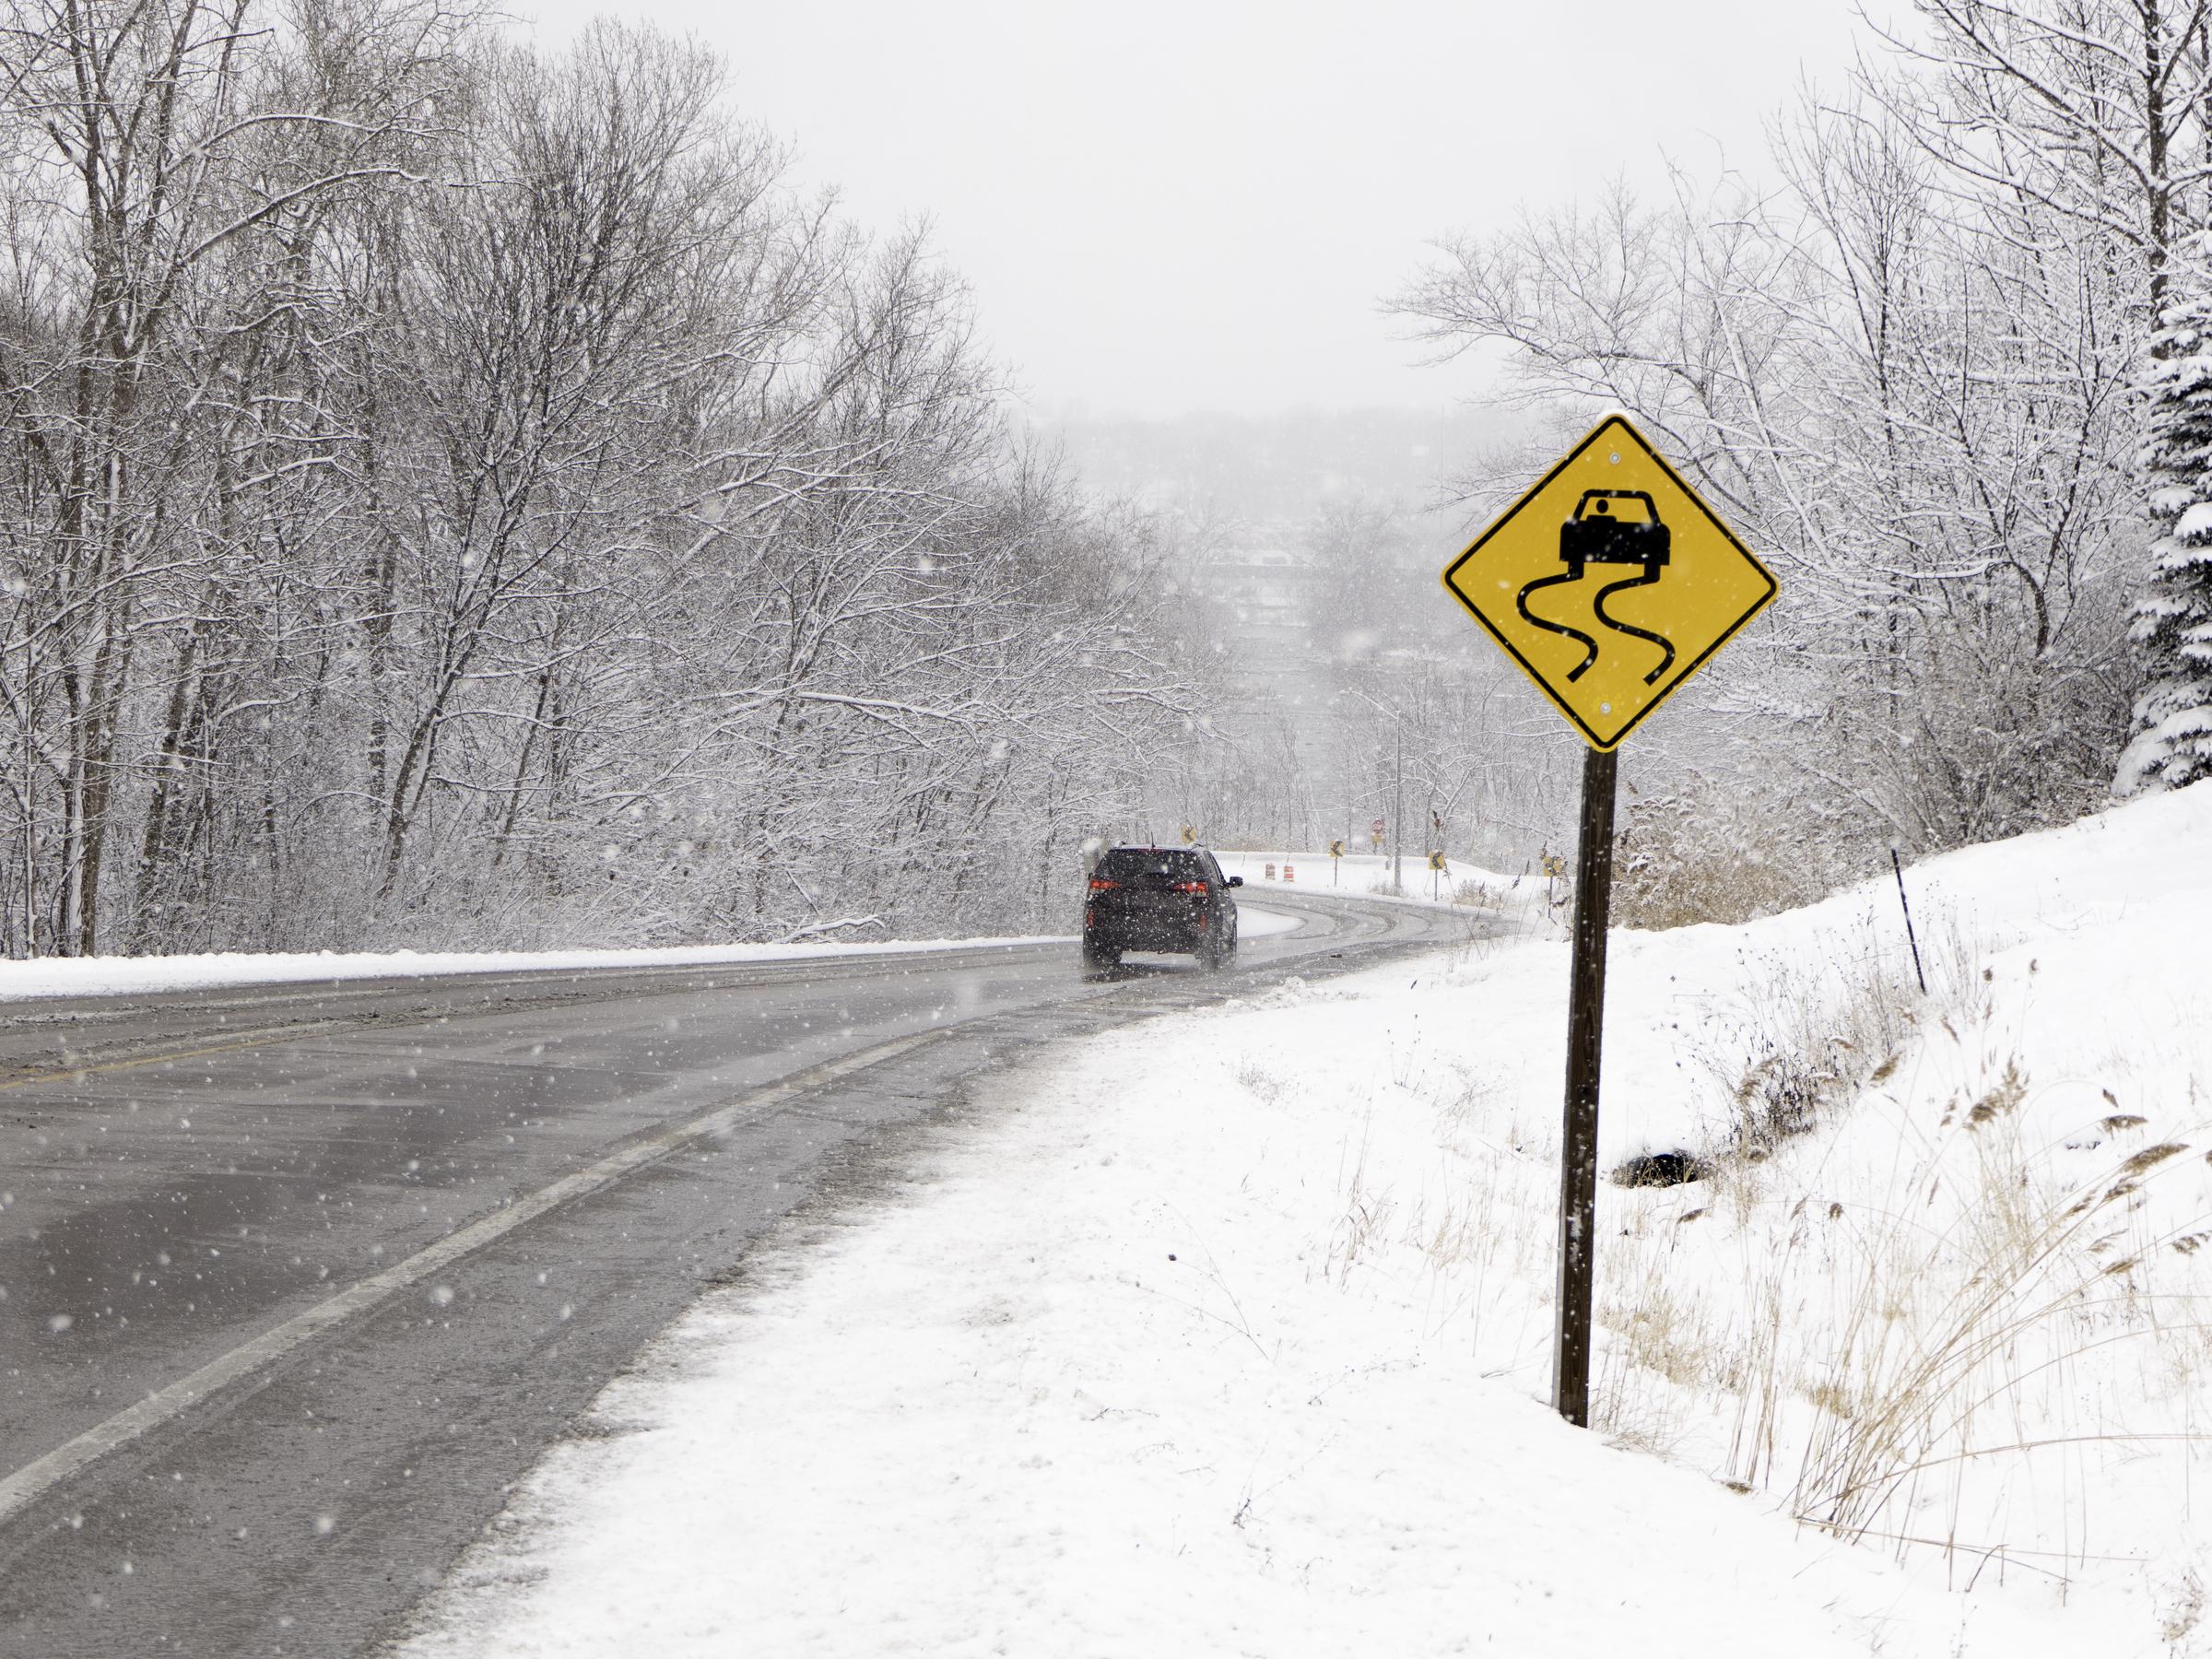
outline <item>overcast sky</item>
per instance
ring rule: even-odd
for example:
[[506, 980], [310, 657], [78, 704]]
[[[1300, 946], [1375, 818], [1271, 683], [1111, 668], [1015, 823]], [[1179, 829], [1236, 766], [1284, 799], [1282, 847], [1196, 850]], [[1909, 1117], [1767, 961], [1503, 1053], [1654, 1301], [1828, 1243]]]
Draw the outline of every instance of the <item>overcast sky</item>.
[[[1472, 388], [1478, 369], [1421, 369], [1380, 307], [1441, 233], [1508, 221], [1521, 205], [1564, 203], [1618, 172], [1650, 181], [1668, 157], [1694, 169], [1764, 169], [1761, 124], [1806, 72], [1833, 86], [1856, 38], [1851, 0], [1385, 0], [1362, 6], [1233, 3], [1069, 5], [1061, 0], [830, 0], [769, 6], [634, 0], [620, 14], [698, 35], [729, 54], [740, 108], [796, 144], [802, 182], [837, 183], [853, 217], [877, 228], [927, 215], [940, 250], [971, 282], [984, 335], [1043, 418], [1441, 406]], [[555, 35], [605, 6], [583, 0], [550, 0], [535, 13]]]

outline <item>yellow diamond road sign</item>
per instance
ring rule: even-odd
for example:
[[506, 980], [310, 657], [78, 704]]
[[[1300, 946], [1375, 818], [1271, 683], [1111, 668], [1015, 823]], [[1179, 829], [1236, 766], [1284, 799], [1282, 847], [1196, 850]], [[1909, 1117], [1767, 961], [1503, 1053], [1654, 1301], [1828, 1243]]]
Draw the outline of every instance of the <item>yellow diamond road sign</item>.
[[1608, 417], [1444, 571], [1443, 582], [1596, 749], [1611, 749], [1773, 598], [1776, 581], [1624, 418]]

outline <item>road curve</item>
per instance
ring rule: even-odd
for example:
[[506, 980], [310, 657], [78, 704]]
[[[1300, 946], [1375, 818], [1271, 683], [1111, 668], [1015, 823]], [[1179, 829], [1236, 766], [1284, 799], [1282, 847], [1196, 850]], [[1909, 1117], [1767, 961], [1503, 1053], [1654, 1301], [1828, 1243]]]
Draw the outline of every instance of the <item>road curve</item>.
[[353, 1654], [374, 1646], [500, 1506], [505, 1490], [632, 1354], [707, 1285], [741, 1274], [751, 1242], [803, 1201], [884, 1179], [906, 1128], [959, 1114], [965, 1079], [1038, 1043], [1491, 931], [1495, 920], [1275, 890], [1245, 902], [1297, 915], [1296, 931], [1247, 940], [1236, 970], [1208, 976], [1181, 959], [1135, 959], [1112, 977], [1084, 979], [1067, 944], [728, 967], [468, 975], [7, 1005], [0, 1030], [0, 1654]]

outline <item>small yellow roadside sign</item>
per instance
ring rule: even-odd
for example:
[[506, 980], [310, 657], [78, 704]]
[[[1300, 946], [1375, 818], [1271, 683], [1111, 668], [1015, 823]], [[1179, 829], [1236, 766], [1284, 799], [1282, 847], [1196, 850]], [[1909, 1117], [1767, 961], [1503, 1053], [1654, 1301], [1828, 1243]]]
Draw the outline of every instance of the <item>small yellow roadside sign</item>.
[[1593, 747], [1609, 751], [1775, 596], [1775, 579], [1626, 419], [1614, 415], [1602, 422], [1445, 569], [1442, 583], [1562, 712]]
[[1429, 855], [1429, 867], [1433, 871], [1444, 871], [1448, 869], [1448, 862], [1446, 854], [1441, 851], [1431, 851]]

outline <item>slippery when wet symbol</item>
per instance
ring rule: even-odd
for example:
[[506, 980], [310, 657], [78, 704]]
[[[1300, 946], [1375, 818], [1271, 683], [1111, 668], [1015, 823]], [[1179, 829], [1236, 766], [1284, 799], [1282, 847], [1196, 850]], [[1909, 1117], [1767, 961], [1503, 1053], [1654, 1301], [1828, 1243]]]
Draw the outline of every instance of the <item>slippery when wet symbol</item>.
[[[1563, 572], [1533, 579], [1521, 588], [1514, 602], [1521, 617], [1537, 628], [1572, 639], [1584, 647], [1586, 655], [1567, 676], [1569, 682], [1578, 681], [1598, 659], [1599, 644], [1594, 637], [1571, 626], [1536, 616], [1529, 609], [1529, 594], [1546, 587], [1583, 581], [1588, 563], [1638, 566], [1640, 573], [1605, 585], [1591, 599], [1596, 619], [1610, 629], [1659, 646], [1663, 658], [1643, 678], [1646, 685], [1655, 684], [1677, 657], [1673, 643], [1664, 636], [1613, 617], [1605, 609], [1607, 598], [1623, 591], [1656, 583], [1669, 560], [1671, 535], [1650, 493], [1641, 490], [1590, 489], [1583, 491], [1573, 516], [1561, 524], [1559, 558], [1568, 567]], [[1641, 518], [1622, 517], [1615, 503], [1641, 503]]]
[[1626, 418], [1610, 416], [1535, 483], [1443, 571], [1443, 584], [1595, 747], [1611, 749], [1775, 596], [1775, 580]]

